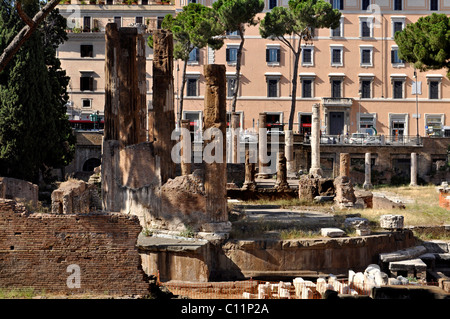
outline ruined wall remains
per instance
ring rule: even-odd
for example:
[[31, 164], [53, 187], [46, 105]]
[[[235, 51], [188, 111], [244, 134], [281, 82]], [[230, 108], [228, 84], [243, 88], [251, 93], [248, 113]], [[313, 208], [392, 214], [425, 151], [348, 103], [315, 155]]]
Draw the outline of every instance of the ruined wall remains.
[[97, 186], [94, 184], [89, 184], [81, 180], [71, 179], [60, 184], [58, 188], [52, 192], [51, 198], [52, 200], [52, 214], [86, 214], [93, 210], [101, 209], [101, 205], [98, 193]]
[[[148, 294], [148, 285], [147, 278], [142, 269], [140, 256], [135, 246], [138, 236], [142, 229], [137, 218], [120, 214], [92, 213], [84, 215], [78, 214], [60, 215], [36, 213], [29, 213], [24, 207], [11, 200], [0, 200], [0, 287], [4, 288], [8, 287], [21, 288], [30, 287], [38, 291], [44, 290], [50, 293], [62, 293], [79, 294], [83, 293], [134, 294], [144, 295]], [[74, 267], [79, 267], [80, 273], [79, 288], [75, 287], [76, 281], [69, 278], [73, 273]], [[72, 284], [73, 289], [68, 286], [68, 282]]]
[[13, 199], [21, 202], [30, 204], [34, 207], [37, 207], [38, 201], [39, 187], [36, 185], [30, 182], [18, 179], [7, 177], [0, 177], [0, 198], [9, 199]]

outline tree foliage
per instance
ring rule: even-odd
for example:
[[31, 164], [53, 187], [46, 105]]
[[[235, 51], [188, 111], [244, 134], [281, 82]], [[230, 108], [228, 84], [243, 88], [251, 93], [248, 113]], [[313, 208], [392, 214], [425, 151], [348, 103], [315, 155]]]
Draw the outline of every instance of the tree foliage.
[[[27, 180], [38, 183], [39, 171], [45, 174], [49, 169], [67, 165], [73, 159], [75, 139], [67, 118], [65, 105], [68, 99], [66, 88], [69, 80], [65, 73], [60, 67], [60, 62], [55, 56], [57, 46], [63, 39], [54, 35], [65, 29], [65, 20], [61, 20], [57, 11], [47, 17], [47, 25], [57, 24], [45, 32], [45, 25], [39, 27], [21, 47], [7, 66], [1, 73], [0, 80], [0, 174]], [[3, 0], [0, 10], [0, 20], [8, 23], [0, 23], [0, 35], [6, 34], [10, 36], [23, 27], [23, 23], [18, 17], [14, 10], [13, 1]], [[28, 1], [22, 5], [24, 10], [29, 16], [39, 11], [39, 5], [37, 1]], [[0, 49], [4, 48], [6, 41], [1, 43]]]
[[395, 40], [399, 49], [399, 58], [413, 64], [413, 66], [421, 71], [426, 71], [432, 69], [438, 69], [447, 68], [447, 77], [450, 78], [450, 18], [445, 14], [439, 14], [433, 13], [432, 15], [419, 18], [417, 22], [407, 25], [404, 30], [400, 31], [395, 34]]
[[[302, 42], [305, 43], [312, 41], [316, 29], [325, 28], [336, 28], [339, 26], [341, 14], [337, 9], [333, 9], [331, 4], [323, 0], [289, 0], [289, 7], [276, 7], [266, 14], [260, 25], [260, 33], [262, 37], [280, 41], [288, 47], [293, 53], [294, 57], [294, 61], [292, 81], [291, 107], [288, 126], [292, 131], [295, 110], [298, 68]], [[296, 41], [291, 40], [293, 35], [297, 37]]]
[[237, 55], [236, 67], [235, 84], [233, 90], [232, 113], [235, 113], [240, 80], [241, 59], [245, 38], [244, 39], [245, 31], [245, 27], [257, 25], [258, 21], [255, 16], [264, 9], [264, 0], [219, 0], [213, 3], [213, 9], [216, 10], [219, 23], [221, 24], [224, 30], [232, 32], [237, 31], [239, 32], [240, 40], [240, 44], [238, 48]]
[[[173, 33], [174, 41], [174, 58], [182, 60], [184, 62], [182, 78], [182, 83], [180, 95], [180, 104], [178, 117], [178, 121], [180, 121], [183, 109], [184, 91], [186, 80], [186, 66], [191, 52], [195, 49], [200, 49], [208, 46], [215, 50], [220, 49], [223, 45], [223, 38], [217, 37], [224, 32], [220, 24], [217, 23], [217, 19], [214, 10], [201, 4], [191, 3], [184, 7], [182, 11], [178, 13], [175, 17], [169, 14], [165, 16], [162, 25], [163, 29], [169, 30]], [[153, 48], [153, 40], [150, 36], [147, 44]]]

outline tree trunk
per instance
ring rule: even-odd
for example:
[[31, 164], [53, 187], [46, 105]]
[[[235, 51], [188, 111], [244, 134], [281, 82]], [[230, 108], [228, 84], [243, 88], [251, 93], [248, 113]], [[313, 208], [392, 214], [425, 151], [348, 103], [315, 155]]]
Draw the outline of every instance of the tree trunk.
[[5, 68], [7, 64], [27, 39], [28, 39], [38, 26], [53, 9], [59, 4], [60, 0], [53, 0], [48, 3], [35, 15], [31, 21], [28, 17], [23, 21], [27, 23], [14, 38], [8, 46], [4, 50], [0, 57], [0, 72]]
[[285, 153], [286, 159], [287, 173], [291, 175], [295, 173], [294, 152], [294, 147], [293, 125], [295, 113], [296, 103], [297, 83], [298, 69], [299, 59], [301, 51], [301, 41], [300, 39], [297, 52], [294, 52], [294, 58], [295, 56], [294, 62], [292, 84], [292, 91], [291, 96], [292, 98], [291, 103], [291, 107], [288, 125], [288, 129], [285, 132]]
[[187, 64], [187, 60], [185, 60], [184, 63], [182, 77], [182, 81], [180, 91], [180, 101], [177, 119], [178, 127], [181, 127], [181, 123], [183, 111], [184, 92], [184, 90], [186, 82], [186, 76]]
[[236, 71], [236, 77], [233, 95], [232, 108], [231, 112], [235, 114], [236, 110], [237, 98], [239, 89], [240, 77], [241, 62], [242, 52], [243, 48], [245, 39], [244, 38], [243, 29], [242, 24], [240, 24], [238, 32], [239, 30], [241, 41], [237, 52]]

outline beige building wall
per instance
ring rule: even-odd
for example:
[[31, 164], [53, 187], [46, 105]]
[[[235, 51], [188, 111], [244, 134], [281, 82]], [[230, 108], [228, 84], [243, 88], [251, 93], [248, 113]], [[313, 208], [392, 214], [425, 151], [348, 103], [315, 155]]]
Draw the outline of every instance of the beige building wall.
[[[341, 134], [357, 132], [360, 121], [367, 127], [373, 125], [379, 135], [417, 135], [416, 107], [419, 112], [419, 135], [427, 135], [426, 128], [450, 125], [448, 121], [450, 97], [449, 84], [445, 70], [436, 70], [416, 73], [421, 84], [422, 94], [417, 97], [411, 93], [415, 74], [413, 67], [406, 63], [391, 63], [391, 51], [397, 47], [393, 38], [394, 28], [415, 22], [420, 17], [437, 11], [430, 11], [430, 0], [375, 0], [371, 11], [361, 10], [362, 0], [343, 0], [344, 8], [342, 12], [340, 35], [334, 37], [330, 29], [320, 29], [307, 49], [312, 49], [311, 60], [307, 63], [300, 62], [299, 70], [294, 131], [301, 132], [308, 129], [308, 116], [314, 103], [321, 103], [322, 132], [326, 134]], [[58, 53], [64, 67], [72, 78], [70, 95], [76, 109], [80, 109], [85, 113], [103, 111], [104, 97], [104, 34], [102, 30], [108, 21], [114, 21], [114, 17], [120, 16], [122, 27], [134, 23], [139, 15], [149, 28], [157, 28], [157, 19], [169, 13], [174, 14], [183, 5], [187, 4], [186, 0], [176, 0], [176, 5], [161, 5], [150, 1], [148, 5], [80, 5], [80, 14], [74, 21], [81, 28], [85, 16], [92, 17], [91, 24], [99, 27], [99, 32], [69, 33], [69, 41], [60, 47]], [[277, 40], [262, 39], [257, 26], [246, 29], [237, 110], [241, 116], [241, 126], [245, 129], [257, 128], [257, 121], [259, 112], [270, 112], [274, 119], [287, 124], [291, 105], [291, 79], [293, 71], [293, 56], [289, 49]], [[228, 36], [224, 47], [216, 52], [201, 48], [198, 60], [188, 64], [187, 77], [192, 79], [191, 86], [186, 88], [184, 100], [184, 117], [192, 119], [202, 115], [205, 83], [203, 75], [203, 65], [209, 63], [226, 64], [228, 78], [234, 78], [235, 64], [226, 61], [226, 50], [235, 48], [239, 44], [240, 36]], [[88, 92], [79, 90], [81, 71], [93, 71], [94, 90]], [[148, 47], [147, 58], [148, 100], [151, 106], [151, 73], [152, 51]], [[81, 44], [93, 44], [95, 55], [91, 58], [80, 58], [80, 48]], [[279, 62], [266, 62], [266, 52], [268, 48], [279, 48], [280, 56]], [[176, 61], [174, 75], [177, 94], [181, 84], [182, 62]], [[373, 22], [367, 37], [363, 36], [362, 24], [365, 20]], [[439, 13], [450, 9], [445, 0], [437, 0]], [[310, 96], [303, 97], [303, 84], [311, 80]], [[333, 50], [341, 50], [340, 63], [332, 63]], [[271, 87], [275, 97], [268, 97], [268, 82], [278, 81]], [[91, 109], [82, 106], [83, 99], [92, 99]], [[340, 98], [333, 97], [333, 85], [340, 93]], [[67, 11], [68, 5], [60, 5], [61, 14]], [[231, 98], [227, 98], [228, 111], [231, 111]], [[401, 4], [401, 10], [394, 10], [394, 5]], [[211, 1], [199, 1], [209, 6]], [[358, 94], [363, 83], [363, 95]], [[277, 5], [283, 5], [285, 1], [280, 0]], [[270, 4], [266, 1], [266, 12]], [[366, 59], [362, 64], [362, 54]], [[194, 96], [186, 96], [187, 91]], [[262, 12], [258, 18], [265, 17]]]

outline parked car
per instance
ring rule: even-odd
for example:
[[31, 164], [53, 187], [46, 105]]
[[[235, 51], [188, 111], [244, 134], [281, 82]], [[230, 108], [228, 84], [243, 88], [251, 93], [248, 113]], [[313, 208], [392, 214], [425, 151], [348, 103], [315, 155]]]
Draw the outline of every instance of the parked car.
[[381, 136], [368, 136], [368, 137], [364, 139], [363, 144], [368, 145], [381, 145]]
[[350, 144], [363, 144], [364, 140], [369, 136], [367, 133], [352, 133], [352, 134], [348, 141], [346, 141]]

